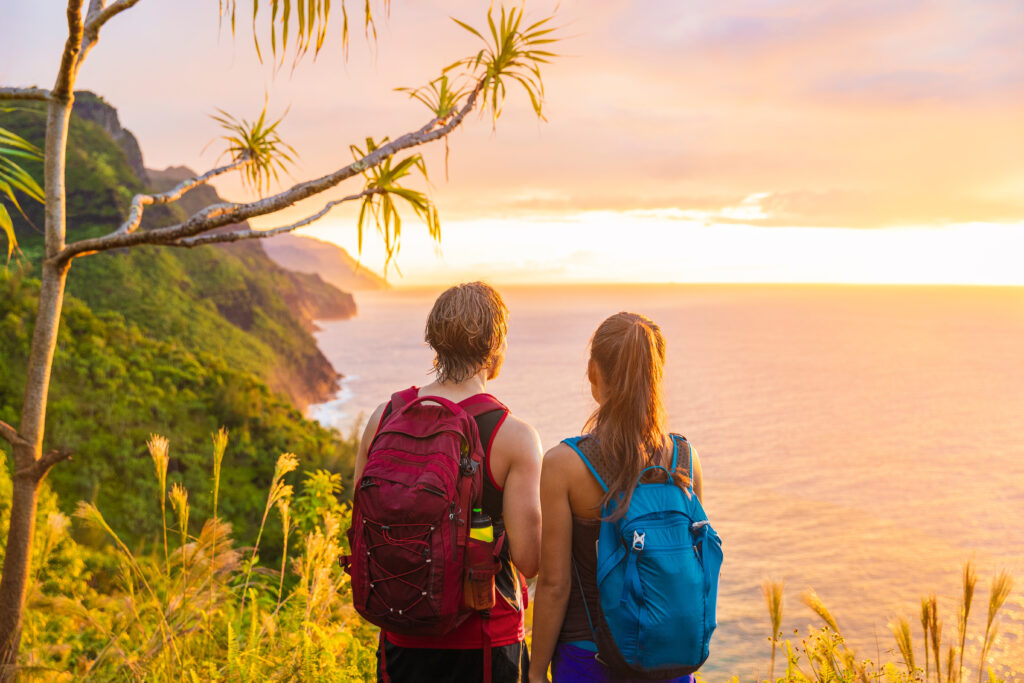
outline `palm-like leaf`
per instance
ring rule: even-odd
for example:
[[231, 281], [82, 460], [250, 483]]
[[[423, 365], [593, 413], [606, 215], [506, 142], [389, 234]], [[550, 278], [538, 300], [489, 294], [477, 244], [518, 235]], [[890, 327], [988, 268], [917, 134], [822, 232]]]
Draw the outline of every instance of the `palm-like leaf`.
[[[414, 172], [429, 181], [425, 163], [421, 155], [415, 154], [396, 162], [393, 157], [388, 157], [377, 165], [364, 171], [365, 184], [364, 191], [372, 191], [363, 198], [357, 221], [358, 253], [362, 251], [363, 237], [367, 221], [372, 218], [379, 234], [384, 239], [386, 252], [385, 272], [400, 248], [402, 220], [395, 199], [400, 199], [413, 208], [414, 212], [426, 223], [430, 236], [436, 241], [440, 241], [440, 223], [437, 208], [426, 193], [403, 186], [400, 181]], [[387, 137], [378, 143], [368, 136], [364, 149], [352, 144], [350, 148], [355, 159], [360, 159], [387, 142]]]
[[[468, 88], [464, 86], [454, 86], [447, 73], [419, 88], [399, 87], [396, 91], [408, 93], [410, 99], [415, 99], [427, 106], [433, 115], [440, 120], [445, 120], [454, 115], [459, 108], [461, 100], [468, 92]], [[445, 178], [448, 179], [448, 174], [450, 151], [447, 135], [444, 139], [445, 153]]]
[[455, 86], [446, 73], [426, 85], [419, 88], [398, 87], [396, 91], [408, 93], [409, 97], [417, 100], [424, 104], [438, 119], [445, 119], [455, 113], [459, 106], [459, 102], [467, 93], [467, 88], [463, 86]]
[[258, 117], [253, 123], [243, 119], [238, 119], [218, 108], [219, 115], [210, 116], [227, 132], [220, 138], [228, 144], [225, 152], [232, 160], [245, 162], [241, 169], [244, 183], [259, 194], [269, 187], [272, 181], [277, 182], [279, 178], [279, 172], [286, 172], [289, 165], [293, 164], [297, 154], [293, 147], [282, 140], [277, 129], [285, 115], [268, 123], [266, 115], [266, 104]]
[[539, 65], [548, 63], [556, 55], [545, 47], [560, 40], [553, 35], [557, 29], [549, 24], [554, 16], [547, 16], [523, 28], [524, 8], [507, 10], [502, 6], [496, 22], [493, 6], [487, 13], [489, 36], [485, 35], [465, 22], [452, 18], [457, 24], [484, 42], [486, 46], [474, 56], [460, 60], [446, 68], [446, 72], [459, 68], [466, 68], [471, 73], [483, 79], [482, 96], [494, 120], [500, 116], [506, 93], [506, 82], [515, 81], [528, 93], [534, 111], [538, 118], [545, 120], [543, 113], [544, 87]]
[[[331, 0], [264, 0], [263, 5], [265, 10], [269, 4], [269, 28], [272, 57], [278, 65], [283, 63], [290, 39], [295, 51], [294, 58], [295, 64], [312, 49], [315, 58], [323, 47], [331, 11]], [[245, 0], [219, 0], [219, 10], [221, 18], [228, 16], [232, 34], [235, 35], [236, 23], [240, 1], [244, 4]], [[258, 35], [260, 10], [260, 0], [252, 0], [251, 12], [252, 34], [258, 58], [263, 61], [263, 54]], [[364, 33], [376, 39], [376, 27], [371, 0], [364, 0]], [[343, 47], [347, 55], [349, 41], [349, 24], [346, 0], [339, 0], [342, 16], [341, 36]], [[390, 0], [383, 0], [383, 7], [386, 14], [390, 11]]]
[[[45, 201], [42, 187], [14, 160], [23, 159], [34, 161], [42, 161], [42, 153], [36, 146], [10, 131], [0, 127], [0, 197], [4, 197], [24, 216], [16, 195], [17, 191], [32, 199], [41, 203]], [[7, 256], [8, 262], [17, 246], [12, 219], [6, 207], [0, 202], [0, 228], [7, 237]]]

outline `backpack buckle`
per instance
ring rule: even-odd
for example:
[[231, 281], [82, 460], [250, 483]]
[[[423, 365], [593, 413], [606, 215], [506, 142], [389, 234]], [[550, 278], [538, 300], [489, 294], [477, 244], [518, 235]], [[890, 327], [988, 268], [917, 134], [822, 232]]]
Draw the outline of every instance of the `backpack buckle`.
[[634, 530], [632, 546], [632, 550], [635, 552], [639, 552], [644, 549], [646, 533]]
[[464, 458], [461, 463], [461, 467], [460, 468], [463, 475], [468, 477], [475, 476], [479, 466], [479, 463], [475, 460], [468, 458]]

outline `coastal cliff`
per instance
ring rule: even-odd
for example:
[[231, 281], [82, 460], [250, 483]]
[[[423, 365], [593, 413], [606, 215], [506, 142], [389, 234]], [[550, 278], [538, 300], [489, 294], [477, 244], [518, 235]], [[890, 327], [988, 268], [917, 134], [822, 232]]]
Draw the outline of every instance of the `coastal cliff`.
[[[298, 409], [325, 400], [337, 390], [340, 375], [320, 351], [312, 335], [316, 320], [351, 318], [358, 311], [353, 296], [309, 273], [294, 272], [269, 259], [259, 240], [187, 249], [147, 247], [103, 253], [76, 261], [68, 277], [68, 294], [83, 300], [95, 313], [116, 312], [154, 339], [215, 353], [232, 365], [259, 377], [272, 390], [284, 394]], [[92, 92], [78, 92], [69, 132], [67, 183], [68, 237], [74, 239], [108, 233], [126, 217], [131, 198], [137, 192], [165, 190], [194, 172], [181, 166], [158, 171], [144, 168], [142, 149], [132, 133], [122, 126], [116, 109]], [[142, 230], [179, 222], [198, 209], [221, 200], [214, 187], [197, 187], [177, 202], [148, 209]], [[28, 267], [42, 258], [42, 206], [25, 204], [28, 221], [11, 211]], [[40, 146], [43, 142], [45, 118], [30, 105], [3, 115], [3, 125]], [[39, 170], [26, 163], [28, 170], [38, 176]]]

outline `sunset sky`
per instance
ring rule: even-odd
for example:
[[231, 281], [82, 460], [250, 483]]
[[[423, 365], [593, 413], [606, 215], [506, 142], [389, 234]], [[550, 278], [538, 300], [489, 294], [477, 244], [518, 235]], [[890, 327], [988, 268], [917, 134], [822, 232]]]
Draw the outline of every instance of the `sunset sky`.
[[[425, 152], [443, 225], [443, 242], [435, 246], [410, 212], [405, 223], [399, 284], [421, 285], [482, 276], [495, 282], [688, 281], [928, 282], [1024, 284], [1024, 7], [1019, 0], [745, 0], [723, 3], [566, 1], [558, 7], [562, 57], [545, 70], [547, 124], [536, 121], [524, 96], [514, 90], [497, 128], [476, 117], [452, 136], [450, 178], [445, 182], [442, 145]], [[395, 137], [426, 122], [426, 110], [392, 88], [427, 83], [445, 65], [478, 49], [476, 39], [452, 23], [449, 14], [480, 26], [488, 3], [395, 0], [374, 45], [354, 35], [347, 63], [335, 30], [317, 61], [306, 58], [292, 74], [257, 63], [247, 24], [233, 40], [226, 28], [218, 33], [216, 0], [146, 0], [108, 25], [80, 75], [80, 86], [105, 96], [140, 141], [148, 168], [182, 164], [204, 171], [217, 161], [216, 124], [207, 117], [217, 106], [244, 117], [259, 111], [266, 90], [274, 115], [291, 107], [281, 131], [302, 157], [292, 174], [297, 181], [333, 170], [350, 161], [348, 145], [370, 135]], [[51, 86], [65, 32], [62, 2], [5, 3], [0, 84]], [[340, 209], [306, 232], [355, 250], [354, 211]], [[274, 227], [319, 209], [322, 197], [257, 227]], [[363, 262], [378, 269], [384, 261], [378, 240], [368, 238]], [[247, 197], [233, 179], [217, 185], [230, 199]], [[540, 17], [554, 8], [553, 2], [528, 2], [527, 14]]]

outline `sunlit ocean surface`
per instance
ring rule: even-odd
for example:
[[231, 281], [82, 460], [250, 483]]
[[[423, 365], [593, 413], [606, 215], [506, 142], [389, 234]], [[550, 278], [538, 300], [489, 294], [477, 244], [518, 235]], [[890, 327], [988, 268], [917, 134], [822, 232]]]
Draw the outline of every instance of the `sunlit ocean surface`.
[[[946, 644], [953, 641], [962, 562], [972, 558], [980, 571], [970, 630], [981, 641], [991, 576], [997, 567], [1012, 570], [1018, 585], [1000, 616], [1000, 634], [993, 653], [1003, 675], [1023, 681], [1024, 673], [1024, 288], [673, 285], [669, 286], [510, 288], [502, 290], [511, 311], [509, 353], [502, 376], [488, 388], [539, 430], [546, 448], [579, 431], [593, 404], [584, 375], [589, 335], [606, 316], [623, 309], [644, 312], [660, 324], [668, 340], [667, 399], [672, 429], [688, 436], [702, 455], [706, 508], [725, 545], [717, 628], [704, 674], [708, 681], [767, 676], [770, 628], [759, 583], [767, 577], [786, 581], [783, 633], [819, 624], [798, 597], [807, 586], [815, 589], [861, 656], [874, 659], [896, 649], [886, 623], [899, 615], [909, 616], [920, 658], [920, 597], [933, 591], [939, 596]], [[348, 431], [394, 390], [429, 382], [430, 354], [423, 343], [423, 324], [437, 291], [396, 291], [358, 295], [359, 318], [322, 324], [318, 342], [336, 368], [347, 375], [337, 399], [309, 409], [321, 421]], [[980, 641], [969, 644], [965, 660], [975, 671]]]

